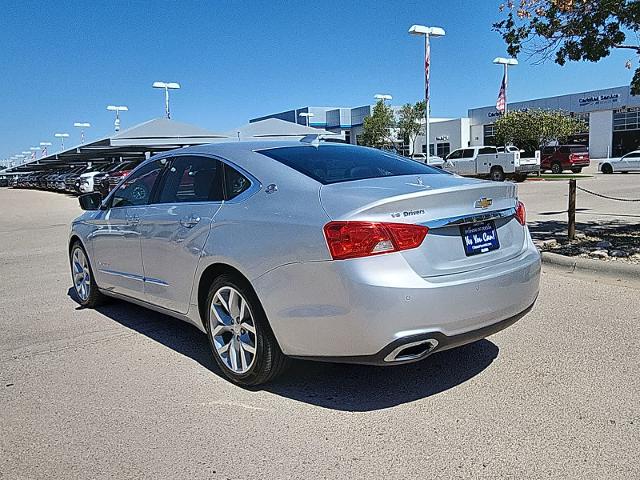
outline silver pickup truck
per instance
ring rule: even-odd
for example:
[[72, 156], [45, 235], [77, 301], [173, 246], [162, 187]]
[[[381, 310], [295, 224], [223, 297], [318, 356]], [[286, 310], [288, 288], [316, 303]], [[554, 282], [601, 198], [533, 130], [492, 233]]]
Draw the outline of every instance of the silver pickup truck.
[[496, 181], [503, 181], [507, 178], [512, 178], [517, 181], [524, 181], [529, 173], [536, 173], [540, 171], [540, 152], [536, 151], [534, 156], [529, 158], [521, 158], [521, 152], [517, 148], [499, 151], [495, 146], [475, 146], [455, 150], [446, 157], [443, 166], [444, 170], [463, 176], [472, 176], [486, 178]]

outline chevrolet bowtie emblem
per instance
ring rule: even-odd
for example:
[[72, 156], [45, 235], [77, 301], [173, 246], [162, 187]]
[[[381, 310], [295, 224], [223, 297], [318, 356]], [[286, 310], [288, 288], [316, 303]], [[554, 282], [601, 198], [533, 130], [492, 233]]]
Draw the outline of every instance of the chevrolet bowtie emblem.
[[492, 205], [492, 199], [490, 198], [483, 197], [481, 198], [475, 202], [475, 208], [480, 208], [485, 209]]

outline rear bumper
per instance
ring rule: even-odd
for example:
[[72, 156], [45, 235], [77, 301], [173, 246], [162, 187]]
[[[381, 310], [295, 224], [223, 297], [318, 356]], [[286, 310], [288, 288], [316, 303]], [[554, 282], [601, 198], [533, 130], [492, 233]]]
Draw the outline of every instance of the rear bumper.
[[436, 351], [471, 342], [504, 328], [525, 314], [535, 301], [539, 292], [540, 256], [527, 235], [526, 247], [517, 257], [498, 264], [464, 273], [425, 278], [418, 276], [401, 255], [392, 254], [353, 260], [299, 263], [279, 267], [252, 281], [265, 310], [273, 331], [284, 353], [291, 356], [343, 362], [377, 363], [398, 345], [418, 339], [433, 338], [439, 341]]
[[518, 173], [535, 173], [540, 171], [540, 165], [536, 164], [526, 164], [522, 165], [519, 165], [519, 166], [515, 168], [515, 172]]
[[569, 162], [570, 167], [588, 167], [590, 164], [590, 160], [588, 159], [584, 160], [580, 160], [572, 161]]
[[[294, 358], [327, 362], [360, 364], [386, 366], [410, 363], [421, 360], [435, 353], [465, 345], [480, 340], [496, 333], [512, 325], [527, 314], [534, 307], [535, 301], [523, 311], [513, 316], [490, 325], [458, 335], [448, 336], [440, 332], [433, 332], [403, 337], [394, 341], [373, 355], [351, 356], [336, 356], [332, 357], [326, 356], [315, 357], [305, 356], [294, 356]], [[434, 344], [433, 348], [424, 348], [423, 353], [403, 360], [401, 355], [405, 347], [425, 345]]]

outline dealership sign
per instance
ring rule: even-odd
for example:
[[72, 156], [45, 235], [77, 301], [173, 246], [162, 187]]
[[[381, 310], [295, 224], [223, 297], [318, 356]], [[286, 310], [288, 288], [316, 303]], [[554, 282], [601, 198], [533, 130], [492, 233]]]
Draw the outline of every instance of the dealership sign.
[[581, 107], [591, 105], [599, 105], [603, 103], [614, 103], [619, 100], [620, 94], [616, 93], [612, 94], [592, 95], [580, 98], [579, 98], [578, 102]]

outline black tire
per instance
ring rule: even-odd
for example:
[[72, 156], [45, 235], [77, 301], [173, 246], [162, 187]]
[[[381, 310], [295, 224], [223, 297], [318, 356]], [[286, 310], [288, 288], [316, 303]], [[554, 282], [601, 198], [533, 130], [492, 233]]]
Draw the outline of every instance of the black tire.
[[558, 162], [554, 162], [551, 166], [551, 172], [554, 174], [561, 174], [563, 171], [561, 164]]
[[517, 174], [514, 176], [514, 180], [519, 183], [523, 182], [527, 179], [528, 175], [526, 173], [524, 174]]
[[[90, 265], [89, 258], [84, 248], [80, 242], [76, 240], [71, 247], [69, 256], [73, 286], [75, 294], [75, 298], [81, 306], [88, 308], [93, 308], [105, 302], [106, 298], [99, 290], [95, 280], [93, 272]], [[81, 274], [75, 261], [75, 253], [78, 249], [86, 260], [86, 265], [81, 265], [84, 267], [82, 274], [85, 279], [85, 285], [88, 285], [88, 294], [84, 294], [77, 284], [75, 274]], [[89, 278], [86, 279], [87, 274]]]
[[[285, 370], [288, 364], [288, 358], [283, 354], [271, 329], [264, 311], [253, 289], [247, 281], [234, 275], [224, 274], [215, 279], [210, 286], [206, 306], [206, 330], [213, 357], [227, 378], [238, 385], [249, 386], [254, 386], [266, 383], [273, 380]], [[212, 331], [212, 304], [216, 293], [226, 287], [230, 287], [238, 292], [243, 297], [249, 308], [255, 329], [254, 340], [255, 351], [253, 363], [245, 373], [238, 373], [232, 370], [218, 352]]]
[[491, 168], [490, 174], [490, 178], [492, 181], [501, 182], [505, 180], [505, 175], [501, 167], [497, 166], [495, 166]]
[[576, 168], [572, 168], [571, 170], [574, 174], [578, 174], [582, 172], [582, 167], [574, 167]]
[[607, 163], [603, 165], [602, 164], [601, 170], [603, 174], [611, 174], [613, 173], [613, 169], [611, 165]]

